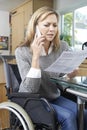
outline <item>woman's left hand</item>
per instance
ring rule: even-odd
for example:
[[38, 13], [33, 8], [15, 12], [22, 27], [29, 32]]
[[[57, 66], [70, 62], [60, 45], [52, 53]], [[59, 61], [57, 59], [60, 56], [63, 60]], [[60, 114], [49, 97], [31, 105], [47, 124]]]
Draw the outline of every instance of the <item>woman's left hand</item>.
[[78, 70], [78, 68], [76, 69], [72, 72], [66, 75], [70, 78], [70, 79], [75, 77], [76, 76], [77, 76], [79, 68]]

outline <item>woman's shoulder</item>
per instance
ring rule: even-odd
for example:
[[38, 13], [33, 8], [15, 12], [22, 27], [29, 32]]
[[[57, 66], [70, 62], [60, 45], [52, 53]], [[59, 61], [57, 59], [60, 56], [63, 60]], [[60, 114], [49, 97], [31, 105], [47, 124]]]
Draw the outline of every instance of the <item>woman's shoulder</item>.
[[64, 48], [69, 49], [69, 46], [67, 42], [62, 40], [60, 42], [60, 48]]
[[15, 51], [15, 55], [18, 56], [19, 55], [23, 57], [28, 55], [29, 57], [30, 53], [29, 47], [25, 46], [20, 46], [22, 47], [17, 47]]
[[18, 53], [25, 53], [30, 50], [29, 49], [29, 48], [25, 46], [20, 46], [15, 49], [15, 54]]
[[68, 43], [66, 41], [60, 40], [60, 44], [64, 46], [64, 45], [67, 46], [68, 46]]

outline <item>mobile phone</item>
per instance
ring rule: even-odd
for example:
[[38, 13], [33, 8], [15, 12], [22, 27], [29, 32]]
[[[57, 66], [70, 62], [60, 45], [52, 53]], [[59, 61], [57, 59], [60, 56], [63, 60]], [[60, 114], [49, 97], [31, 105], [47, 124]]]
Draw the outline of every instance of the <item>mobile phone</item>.
[[41, 36], [41, 33], [37, 25], [36, 28], [36, 36], [39, 37]]

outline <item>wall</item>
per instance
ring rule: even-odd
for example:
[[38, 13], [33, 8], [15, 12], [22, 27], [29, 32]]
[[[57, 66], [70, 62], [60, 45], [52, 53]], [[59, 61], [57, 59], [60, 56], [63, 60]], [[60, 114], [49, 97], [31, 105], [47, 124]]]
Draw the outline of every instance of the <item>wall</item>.
[[[9, 19], [9, 12], [5, 11], [0, 11], [0, 47], [0, 54], [9, 54], [9, 40], [10, 32]], [[3, 37], [1, 37], [1, 36], [5, 36]], [[5, 39], [9, 38], [8, 39], [8, 40]]]
[[72, 10], [86, 5], [87, 5], [87, 0], [54, 0], [54, 8], [55, 10], [60, 12], [61, 13], [67, 12], [67, 10], [73, 11]]
[[0, 11], [0, 36], [9, 36], [10, 32], [9, 25], [9, 12], [5, 11]]

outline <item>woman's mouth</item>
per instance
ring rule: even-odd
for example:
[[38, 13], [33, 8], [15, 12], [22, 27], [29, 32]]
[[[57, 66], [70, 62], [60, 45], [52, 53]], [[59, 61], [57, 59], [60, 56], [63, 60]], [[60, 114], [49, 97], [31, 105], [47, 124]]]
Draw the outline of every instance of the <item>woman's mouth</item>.
[[46, 36], [51, 38], [55, 35], [53, 34], [47, 34], [48, 35]]

